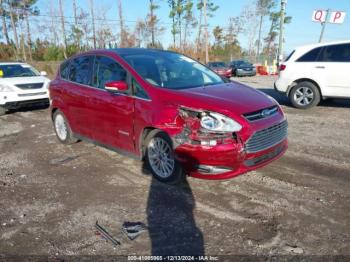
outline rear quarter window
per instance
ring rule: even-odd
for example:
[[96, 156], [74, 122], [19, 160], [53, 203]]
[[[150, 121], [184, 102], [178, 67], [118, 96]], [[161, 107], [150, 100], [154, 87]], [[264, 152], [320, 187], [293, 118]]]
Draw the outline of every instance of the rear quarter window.
[[91, 83], [91, 66], [93, 57], [91, 56], [83, 56], [75, 58], [71, 61], [70, 66], [69, 75], [69, 79], [70, 81], [85, 85], [90, 85]]
[[295, 50], [293, 50], [287, 57], [284, 61], [285, 62], [287, 62], [289, 59], [290, 61], [290, 59], [293, 55], [295, 52]]
[[295, 61], [297, 62], [313, 62], [317, 61], [319, 55], [323, 47], [318, 47], [309, 51], [305, 54], [300, 57], [300, 58]]
[[319, 61], [326, 62], [350, 62], [350, 44], [339, 44], [337, 45], [332, 45], [324, 47], [322, 53], [319, 58]]
[[61, 64], [60, 69], [60, 76], [63, 80], [64, 79], [68, 80], [69, 72], [69, 70], [70, 60], [69, 60], [65, 61], [65, 62]]

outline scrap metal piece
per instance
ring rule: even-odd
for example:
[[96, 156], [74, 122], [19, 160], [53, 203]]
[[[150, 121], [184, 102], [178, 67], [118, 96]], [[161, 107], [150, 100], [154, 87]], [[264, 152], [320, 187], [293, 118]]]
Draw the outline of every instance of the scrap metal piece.
[[116, 246], [120, 245], [121, 243], [112, 237], [103, 227], [98, 224], [98, 221], [96, 221], [95, 227], [101, 235], [105, 238], [110, 241]]
[[133, 240], [139, 236], [142, 232], [147, 230], [147, 226], [144, 223], [140, 222], [124, 222], [122, 226], [122, 230], [127, 237], [131, 240]]

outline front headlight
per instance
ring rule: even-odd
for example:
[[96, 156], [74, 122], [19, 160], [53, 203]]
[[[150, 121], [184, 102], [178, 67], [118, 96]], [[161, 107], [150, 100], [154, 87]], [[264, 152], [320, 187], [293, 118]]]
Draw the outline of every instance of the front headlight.
[[216, 113], [211, 112], [201, 117], [201, 121], [200, 122], [202, 127], [210, 131], [219, 132], [237, 132], [241, 130], [242, 126], [238, 123], [232, 119], [223, 115]]
[[0, 92], [13, 92], [13, 89], [10, 87], [6, 85], [2, 84], [0, 84]]

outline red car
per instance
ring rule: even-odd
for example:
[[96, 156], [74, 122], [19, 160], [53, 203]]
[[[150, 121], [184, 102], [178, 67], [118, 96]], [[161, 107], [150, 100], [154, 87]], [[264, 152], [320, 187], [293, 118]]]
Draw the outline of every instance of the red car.
[[208, 67], [221, 76], [228, 78], [232, 77], [232, 68], [228, 66], [223, 62], [209, 62], [207, 65]]
[[58, 139], [65, 144], [73, 143], [80, 139], [85, 139], [114, 150], [143, 159], [155, 178], [163, 182], [174, 183], [182, 181], [186, 175], [207, 179], [227, 179], [263, 166], [283, 155], [287, 148], [287, 121], [279, 105], [275, 100], [256, 90], [238, 83], [228, 82], [203, 65], [183, 55], [173, 52], [150, 49], [125, 48], [121, 49], [92, 51], [72, 57], [61, 65], [56, 79], [52, 81], [49, 88], [53, 123]]

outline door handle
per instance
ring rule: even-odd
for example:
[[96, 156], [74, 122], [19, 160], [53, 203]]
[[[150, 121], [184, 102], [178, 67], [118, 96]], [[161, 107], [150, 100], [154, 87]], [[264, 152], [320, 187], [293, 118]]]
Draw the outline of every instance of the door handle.
[[325, 69], [325, 66], [315, 66], [315, 68], [320, 69]]

